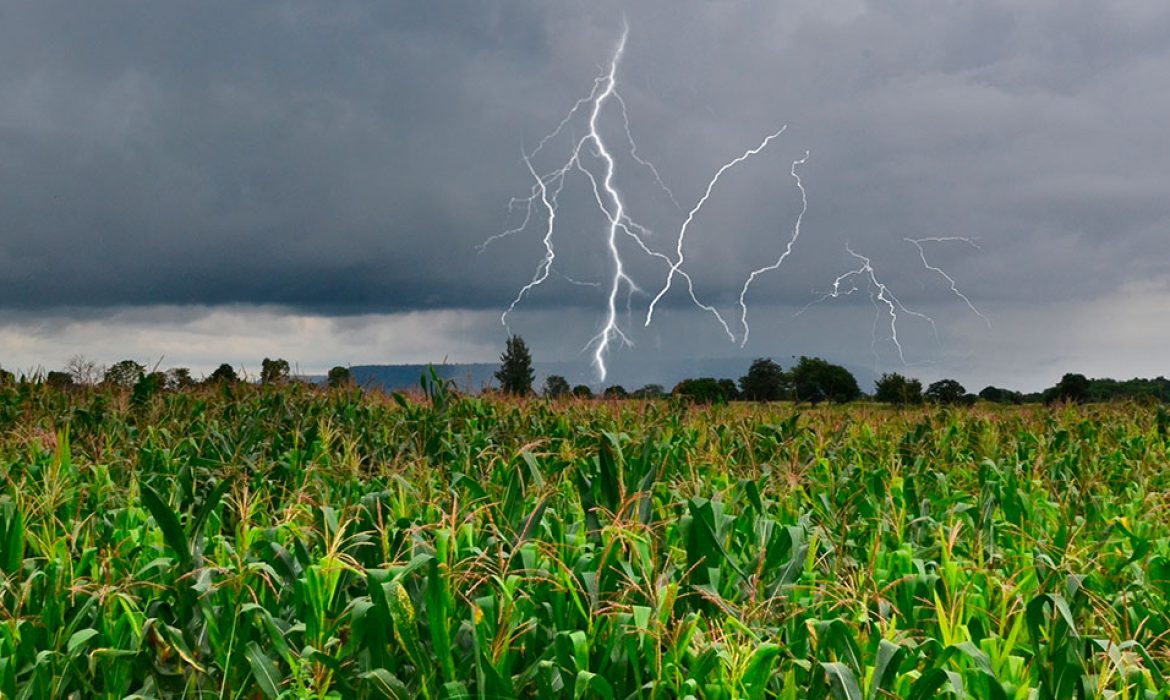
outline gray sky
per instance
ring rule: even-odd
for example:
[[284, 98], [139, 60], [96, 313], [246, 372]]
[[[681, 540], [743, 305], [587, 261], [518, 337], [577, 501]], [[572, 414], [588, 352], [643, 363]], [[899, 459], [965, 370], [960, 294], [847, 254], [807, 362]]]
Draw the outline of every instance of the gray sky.
[[[309, 2], [91, 3], [0, 1], [0, 364], [8, 368], [57, 367], [76, 352], [109, 363], [126, 357], [205, 370], [225, 361], [255, 367], [264, 356], [283, 356], [310, 372], [345, 363], [494, 360], [504, 343], [498, 315], [535, 272], [543, 254], [543, 213], [526, 230], [479, 253], [477, 243], [520, 222], [506, 205], [533, 185], [520, 154], [552, 130], [610, 60], [626, 18], [630, 38], [617, 76], [639, 155], [652, 161], [686, 210], [698, 199], [716, 169], [786, 123], [789, 129], [757, 157], [728, 172], [687, 235], [686, 266], [701, 298], [732, 318], [745, 276], [781, 253], [801, 204], [788, 168], [808, 149], [801, 175], [809, 197], [800, 238], [782, 268], [759, 279], [750, 292], [752, 339], [742, 350], [675, 285], [652, 327], [641, 327], [649, 295], [621, 293], [619, 321], [635, 345], [610, 352], [610, 365], [645, 357], [822, 355], [838, 361], [935, 378], [954, 375], [974, 389], [991, 382], [1037, 389], [1069, 371], [1118, 376], [1167, 374], [1170, 362], [1170, 6], [1160, 0], [993, 2], [886, 1], [730, 2], [683, 0], [640, 2]], [[557, 270], [509, 319], [540, 359], [590, 361], [587, 345], [604, 320], [607, 290], [566, 281], [606, 282], [613, 272], [587, 180], [567, 178], [557, 230]], [[670, 253], [683, 216], [625, 149], [619, 113], [609, 104], [601, 131], [618, 152], [617, 184], [655, 249]], [[888, 328], [864, 292], [830, 300], [792, 316], [855, 265], [845, 245], [871, 258], [875, 272], [906, 307], [933, 316], [937, 330], [905, 313], [897, 326], [907, 366], [888, 340]], [[926, 253], [992, 322], [986, 327], [903, 238], [970, 236], [979, 244], [927, 243]], [[632, 278], [651, 296], [663, 285], [665, 266], [624, 245]], [[551, 142], [533, 163], [542, 173], [560, 165], [568, 139]], [[581, 118], [565, 134], [583, 134]]]

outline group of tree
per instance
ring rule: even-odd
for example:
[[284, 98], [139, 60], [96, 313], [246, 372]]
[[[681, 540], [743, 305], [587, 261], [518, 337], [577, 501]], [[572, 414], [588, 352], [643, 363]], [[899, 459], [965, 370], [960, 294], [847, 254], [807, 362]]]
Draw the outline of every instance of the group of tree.
[[[40, 381], [55, 388], [64, 389], [83, 386], [101, 386], [143, 390], [179, 390], [199, 386], [217, 386], [247, 382], [231, 364], [223, 363], [200, 381], [193, 376], [189, 368], [176, 367], [165, 370], [151, 369], [136, 361], [127, 359], [104, 366], [77, 354], [70, 359], [62, 370], [55, 370], [31, 376], [28, 381]], [[289, 362], [283, 359], [263, 358], [259, 380], [261, 384], [276, 385], [302, 380], [292, 377]], [[352, 386], [354, 381], [351, 371], [345, 366], [334, 366], [326, 375], [325, 384], [332, 388]], [[0, 384], [17, 381], [13, 373], [0, 369]]]
[[920, 380], [904, 376], [898, 373], [885, 373], [875, 383], [874, 400], [895, 405], [917, 405], [926, 402], [941, 405], [973, 404], [977, 397], [968, 393], [963, 385], [954, 379], [943, 379], [930, 384], [924, 392]]
[[[723, 403], [740, 400], [750, 401], [849, 402], [863, 397], [855, 377], [846, 368], [817, 357], [801, 356], [787, 372], [770, 358], [756, 358], [738, 382], [725, 378], [701, 377], [681, 380], [668, 394], [660, 384], [648, 384], [631, 392], [621, 385], [607, 386], [600, 394], [603, 399], [655, 399], [669, 396], [696, 403]], [[1170, 402], [1170, 379], [1091, 379], [1082, 374], [1066, 373], [1056, 385], [1041, 392], [1025, 393], [993, 386], [984, 387], [977, 395], [971, 394], [955, 379], [940, 379], [924, 388], [920, 380], [894, 372], [884, 374], [875, 382], [873, 400], [900, 406], [928, 403], [941, 405], [972, 404], [977, 400], [1006, 404], [1132, 400]], [[223, 363], [199, 382], [186, 367], [176, 367], [161, 372], [129, 359], [104, 367], [78, 354], [70, 359], [63, 370], [55, 370], [34, 379], [59, 388], [98, 384], [144, 392], [185, 389], [190, 387], [231, 385], [245, 381], [231, 364]], [[510, 336], [500, 357], [501, 367], [494, 375], [503, 393], [520, 396], [532, 395], [535, 375], [531, 353], [522, 337]], [[548, 375], [541, 391], [546, 398], [594, 398], [594, 391], [586, 384], [571, 385], [563, 375]], [[292, 375], [289, 362], [281, 358], [263, 358], [258, 383], [265, 385], [280, 385], [300, 380]], [[349, 368], [337, 365], [329, 370], [324, 383], [331, 388], [351, 387], [355, 381]], [[17, 376], [0, 367], [0, 385], [14, 383]]]
[[[854, 376], [844, 367], [816, 357], [801, 356], [787, 372], [771, 358], [758, 358], [751, 363], [746, 374], [736, 382], [727, 378], [701, 377], [682, 380], [667, 394], [661, 385], [649, 384], [632, 392], [619, 385], [608, 386], [601, 393], [602, 398], [610, 399], [675, 397], [697, 403], [719, 403], [739, 400], [750, 401], [847, 402], [859, 399], [863, 394]], [[1028, 394], [988, 385], [976, 395], [971, 393], [957, 380], [945, 377], [924, 387], [922, 380], [891, 371], [876, 380], [872, 397], [876, 401], [894, 405], [909, 406], [927, 403], [937, 405], [971, 405], [980, 399], [991, 403], [1068, 402], [1101, 401], [1120, 399], [1147, 399], [1165, 402], [1170, 401], [1170, 381], [1163, 377], [1122, 381], [1107, 379], [1089, 379], [1080, 374], [1065, 374], [1057, 385], [1044, 391]], [[501, 367], [495, 376], [505, 394], [532, 395], [535, 374], [529, 349], [521, 337], [511, 336], [501, 357]], [[555, 399], [567, 397], [594, 398], [592, 388], [582, 384], [572, 386], [564, 376], [550, 375], [544, 381], [542, 395]]]

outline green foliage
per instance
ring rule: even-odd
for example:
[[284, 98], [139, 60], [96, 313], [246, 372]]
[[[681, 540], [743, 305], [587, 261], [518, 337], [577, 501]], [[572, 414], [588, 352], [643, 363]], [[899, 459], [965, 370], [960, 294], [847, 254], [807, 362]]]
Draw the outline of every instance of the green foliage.
[[1019, 392], [993, 386], [987, 386], [979, 392], [978, 397], [987, 401], [995, 403], [1012, 404], [1018, 404], [1023, 403], [1023, 395]]
[[687, 399], [695, 403], [703, 404], [720, 403], [725, 403], [739, 398], [739, 392], [734, 381], [727, 379], [706, 378], [686, 379], [678, 383], [672, 390], [672, 395]]
[[1092, 697], [1142, 700], [1170, 697], [1170, 535], [1167, 412], [1142, 405], [923, 408], [893, 412], [866, 405], [801, 408], [772, 403], [698, 408], [682, 401], [542, 402], [461, 397], [431, 369], [413, 396], [246, 385], [144, 393], [136, 403], [114, 387], [63, 392], [35, 383], [0, 389], [0, 580], [0, 696], [16, 698], [594, 698], [812, 700], [967, 697], [1012, 700]]
[[507, 339], [505, 351], [500, 355], [501, 367], [494, 375], [504, 393], [516, 396], [523, 396], [531, 394], [534, 380], [534, 373], [531, 354], [524, 340], [519, 336], [512, 335]]
[[191, 374], [189, 368], [183, 367], [177, 367], [166, 370], [165, 377], [165, 386], [170, 389], [187, 389], [193, 387], [196, 383]]
[[1090, 380], [1082, 374], [1072, 373], [1065, 373], [1057, 385], [1044, 392], [1044, 401], [1049, 402], [1062, 401], [1079, 403], [1083, 402], [1089, 398]]
[[608, 399], [624, 399], [629, 398], [629, 392], [620, 384], [618, 385], [613, 385], [605, 388], [602, 393], [602, 397]]
[[230, 364], [223, 363], [206, 378], [206, 383], [211, 384], [233, 384], [239, 381], [238, 375], [234, 369]]
[[287, 382], [290, 376], [290, 365], [285, 359], [274, 359], [264, 358], [262, 364], [260, 380], [262, 384], [277, 384]]
[[758, 358], [752, 362], [746, 375], [738, 381], [742, 396], [745, 400], [756, 401], [776, 401], [786, 398], [788, 393], [788, 378], [780, 366], [769, 358]]
[[942, 379], [929, 385], [925, 393], [925, 398], [930, 402], [942, 405], [953, 405], [967, 402], [967, 393], [965, 387], [955, 379]]
[[52, 387], [59, 389], [67, 388], [74, 385], [74, 378], [70, 373], [63, 371], [49, 371], [45, 377], [45, 383]]
[[898, 405], [913, 405], [922, 403], [923, 399], [922, 385], [920, 380], [906, 377], [898, 373], [884, 373], [875, 383], [874, 399], [880, 402]]
[[335, 366], [329, 370], [327, 377], [327, 385], [331, 388], [343, 388], [352, 386], [354, 382], [352, 374], [349, 368], [342, 366]]
[[557, 375], [549, 375], [545, 381], [543, 391], [544, 396], [551, 398], [561, 398], [567, 396], [572, 392], [569, 383], [563, 376]]
[[579, 398], [590, 399], [594, 396], [591, 388], [586, 385], [580, 384], [573, 387], [572, 392], [573, 396]]
[[790, 382], [796, 400], [814, 403], [825, 401], [841, 403], [855, 400], [862, 395], [856, 380], [848, 370], [820, 358], [811, 358], [802, 356], [789, 373]]
[[104, 374], [103, 381], [107, 385], [125, 388], [131, 388], [141, 380], [145, 374], [145, 366], [131, 360], [122, 360], [107, 368]]
[[1088, 378], [1080, 374], [1065, 374], [1057, 385], [1044, 391], [1037, 400], [1047, 401], [1098, 402], [1125, 400], [1135, 400], [1147, 403], [1170, 402], [1170, 379], [1161, 376], [1151, 379], [1136, 378], [1127, 380], [1120, 380], [1105, 378]]
[[659, 384], [651, 383], [641, 387], [630, 394], [631, 397], [641, 399], [657, 399], [664, 398], [667, 394], [664, 387]]

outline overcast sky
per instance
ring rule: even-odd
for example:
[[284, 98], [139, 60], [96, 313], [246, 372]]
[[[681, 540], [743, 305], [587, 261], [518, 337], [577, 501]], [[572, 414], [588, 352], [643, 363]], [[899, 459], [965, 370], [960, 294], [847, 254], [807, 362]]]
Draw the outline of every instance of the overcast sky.
[[[58, 368], [76, 352], [106, 363], [126, 358], [205, 371], [223, 362], [255, 368], [264, 356], [281, 356], [309, 372], [343, 364], [495, 360], [506, 336], [498, 316], [539, 269], [547, 214], [536, 209], [527, 229], [480, 251], [476, 244], [521, 222], [508, 200], [527, 195], [534, 182], [522, 159], [594, 85], [628, 24], [628, 43], [616, 75], [639, 156], [652, 162], [681, 205], [677, 208], [630, 153], [615, 101], [599, 115], [600, 131], [618, 161], [615, 182], [654, 249], [672, 255], [678, 229], [718, 168], [785, 124], [788, 129], [756, 157], [727, 172], [686, 234], [686, 268], [701, 299], [736, 321], [739, 290], [750, 271], [776, 259], [790, 237], [802, 202], [789, 171], [796, 158], [809, 201], [800, 237], [781, 268], [756, 280], [748, 298], [753, 334], [743, 350], [676, 285], [648, 329], [641, 322], [667, 268], [624, 241], [620, 251], [642, 293], [621, 292], [619, 322], [634, 344], [608, 354], [611, 365], [639, 358], [811, 355], [933, 379], [953, 375], [975, 390], [990, 382], [1032, 389], [1052, 384], [1066, 371], [1118, 376], [1170, 374], [1170, 9], [1164, 0], [722, 2], [714, 0], [535, 2], [77, 2], [0, 0], [0, 366]], [[561, 191], [554, 271], [508, 318], [539, 359], [589, 361], [587, 346], [603, 324], [612, 263], [589, 181], [577, 172]], [[797, 312], [833, 289], [833, 279], [857, 266], [845, 246], [871, 258], [874, 274], [908, 309], [932, 316], [936, 328], [903, 311], [897, 327], [902, 358], [865, 288]], [[587, 123], [578, 117], [532, 161], [541, 173], [561, 166]], [[990, 321], [989, 328], [903, 238], [955, 237], [976, 241], [923, 244], [927, 256]]]

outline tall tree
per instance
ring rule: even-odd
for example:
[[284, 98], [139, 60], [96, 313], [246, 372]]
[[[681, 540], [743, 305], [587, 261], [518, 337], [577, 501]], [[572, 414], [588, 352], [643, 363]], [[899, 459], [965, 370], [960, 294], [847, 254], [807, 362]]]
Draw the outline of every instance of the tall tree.
[[860, 398], [861, 392], [855, 377], [845, 368], [822, 359], [802, 356], [789, 374], [796, 400], [815, 403], [822, 400], [837, 402], [846, 402]]
[[603, 398], [610, 399], [625, 399], [629, 397], [629, 393], [621, 384], [617, 384], [605, 388], [602, 393]]
[[519, 336], [513, 335], [508, 338], [505, 350], [500, 356], [501, 368], [493, 375], [500, 382], [501, 390], [510, 394], [520, 396], [531, 394], [534, 380], [534, 374], [531, 355], [525, 341]]
[[978, 396], [985, 400], [996, 403], [1004, 403], [1019, 404], [1023, 402], [1023, 395], [1019, 392], [989, 385], [979, 392]]
[[543, 392], [544, 396], [551, 398], [558, 398], [566, 396], [571, 392], [571, 388], [565, 377], [558, 375], [550, 375], [545, 380]]
[[72, 377], [73, 383], [89, 385], [95, 384], [102, 375], [102, 368], [95, 362], [80, 354], [76, 354], [69, 359], [65, 367], [65, 372]]
[[1066, 373], [1057, 385], [1045, 391], [1045, 400], [1050, 401], [1068, 401], [1080, 403], [1089, 399], [1090, 381], [1085, 375], [1077, 373]]
[[273, 384], [282, 383], [288, 380], [290, 373], [290, 367], [287, 361], [279, 358], [274, 360], [265, 357], [262, 362], [261, 379], [261, 384]]
[[776, 401], [783, 398], [786, 388], [787, 378], [780, 365], [769, 358], [758, 358], [752, 362], [746, 375], [739, 380], [739, 385], [744, 399], [751, 401]]
[[934, 403], [948, 405], [962, 403], [965, 401], [967, 392], [964, 386], [956, 380], [952, 379], [942, 379], [929, 385], [925, 393], [925, 398]]
[[647, 384], [631, 393], [632, 398], [645, 399], [660, 399], [667, 395], [664, 387], [658, 383]]
[[137, 362], [130, 360], [124, 360], [114, 364], [107, 369], [104, 374], [103, 382], [110, 385], [124, 387], [132, 387], [145, 375], [145, 367]]
[[739, 392], [734, 381], [727, 379], [717, 379], [709, 377], [683, 379], [672, 390], [672, 395], [687, 399], [696, 403], [706, 404], [711, 403], [726, 403], [739, 397]]
[[342, 366], [335, 366], [329, 370], [327, 377], [327, 383], [329, 387], [334, 388], [348, 387], [353, 384], [353, 379], [352, 374], [349, 368]]
[[74, 386], [74, 377], [71, 373], [64, 371], [49, 371], [45, 377], [46, 384], [55, 388], [62, 389], [68, 388]]
[[239, 381], [238, 375], [234, 369], [230, 364], [223, 363], [206, 378], [205, 383], [209, 384], [228, 383], [235, 383]]
[[171, 389], [184, 389], [194, 386], [195, 382], [191, 375], [189, 368], [183, 367], [175, 367], [166, 371], [166, 386]]
[[922, 384], [920, 380], [907, 377], [896, 372], [883, 374], [875, 383], [875, 391], [874, 398], [878, 401], [897, 405], [920, 404], [923, 398]]

